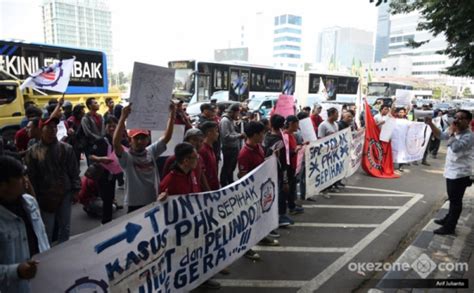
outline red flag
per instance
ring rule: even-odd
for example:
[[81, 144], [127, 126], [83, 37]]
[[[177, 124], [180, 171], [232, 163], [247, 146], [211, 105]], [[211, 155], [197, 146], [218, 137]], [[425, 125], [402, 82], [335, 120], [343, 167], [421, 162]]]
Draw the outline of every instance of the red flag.
[[379, 140], [380, 130], [376, 124], [372, 115], [371, 110], [366, 100], [365, 102], [365, 128], [366, 126], [364, 149], [362, 162], [361, 164], [363, 168], [369, 175], [380, 178], [398, 178], [399, 176], [394, 173], [391, 143], [383, 142]]

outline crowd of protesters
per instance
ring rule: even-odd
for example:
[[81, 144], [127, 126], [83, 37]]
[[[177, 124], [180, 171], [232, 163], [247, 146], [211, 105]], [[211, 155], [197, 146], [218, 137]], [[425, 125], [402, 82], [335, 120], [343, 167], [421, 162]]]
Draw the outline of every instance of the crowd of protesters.
[[[90, 97], [84, 105], [72, 105], [68, 100], [50, 100], [45, 111], [33, 105], [28, 105], [22, 127], [15, 136], [15, 149], [6, 149], [0, 144], [0, 228], [2, 232], [0, 236], [16, 243], [2, 247], [0, 269], [0, 292], [27, 292], [27, 285], [24, 281], [34, 277], [38, 263], [30, 259], [32, 255], [47, 250], [50, 245], [67, 241], [70, 237], [71, 215], [72, 204], [78, 201], [83, 204], [86, 212], [100, 216], [103, 224], [112, 221], [114, 210], [123, 207], [115, 201], [116, 188], [124, 188], [124, 204], [129, 214], [157, 200], [164, 200], [169, 196], [216, 190], [231, 184], [257, 167], [269, 156], [275, 155], [278, 160], [278, 196], [279, 228], [293, 225], [298, 214], [304, 213], [303, 207], [298, 204], [298, 198], [312, 200], [314, 195], [305, 195], [304, 168], [297, 174], [297, 154], [304, 144], [299, 128], [299, 120], [310, 117], [317, 138], [325, 137], [345, 128], [357, 129], [355, 108], [344, 106], [341, 113], [335, 108], [327, 108], [327, 119], [323, 120], [321, 114], [322, 106], [317, 104], [304, 108], [298, 113], [285, 117], [273, 113], [268, 120], [248, 111], [243, 104], [235, 103], [222, 110], [212, 103], [201, 104], [201, 114], [193, 126], [182, 102], [170, 103], [168, 121], [163, 136], [153, 142], [149, 129], [126, 129], [126, 122], [134, 106], [115, 105], [112, 99], [106, 99], [107, 110], [103, 116], [99, 113], [99, 102]], [[376, 124], [382, 127], [388, 116], [404, 119], [411, 109], [397, 108], [382, 103], [373, 106]], [[175, 124], [185, 127], [184, 141], [176, 145], [173, 156], [161, 158], [172, 136]], [[257, 245], [277, 246], [280, 235], [275, 229]], [[436, 158], [440, 136], [435, 132], [432, 144], [427, 150]], [[346, 187], [341, 180], [322, 192], [327, 198], [329, 191], [336, 192]], [[57, 135], [59, 123], [64, 124], [68, 134], [58, 141]], [[250, 249], [244, 255], [251, 260], [258, 260], [262, 257], [255, 251]], [[80, 176], [80, 160], [86, 160], [88, 166], [84, 176]], [[220, 288], [219, 282], [208, 280], [203, 284], [208, 288]], [[286, 159], [286, 150], [283, 136], [288, 136], [290, 161]], [[450, 219], [451, 228], [454, 220]], [[427, 164], [425, 157], [422, 163]]]

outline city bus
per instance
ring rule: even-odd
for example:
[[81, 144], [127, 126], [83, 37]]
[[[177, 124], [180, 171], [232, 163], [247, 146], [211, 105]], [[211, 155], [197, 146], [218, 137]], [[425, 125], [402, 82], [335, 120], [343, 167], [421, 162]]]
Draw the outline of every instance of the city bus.
[[323, 101], [325, 98], [320, 92], [321, 79], [327, 92], [327, 101], [334, 101], [344, 103], [355, 103], [357, 95], [359, 80], [357, 76], [330, 73], [332, 74], [309, 72], [303, 72], [297, 76], [295, 97], [296, 96], [298, 103], [300, 107], [308, 106], [312, 107], [315, 103]]
[[367, 100], [369, 104], [373, 104], [377, 99], [392, 99], [396, 94], [396, 89], [410, 90], [414, 90], [412, 85], [395, 82], [368, 82], [368, 89]]
[[84, 49], [65, 47], [36, 43], [32, 43], [0, 40], [0, 70], [10, 79], [14, 79], [23, 80], [40, 68], [51, 64], [59, 60], [68, 59], [75, 57], [75, 61], [68, 88], [67, 87], [66, 94], [89, 94], [108, 93], [107, 62], [105, 52]]
[[268, 67], [235, 62], [231, 63], [208, 62], [193, 60], [187, 60], [183, 61], [169, 61], [168, 67], [175, 69], [175, 80], [173, 92], [174, 97], [192, 104], [199, 102], [209, 101], [214, 98], [219, 101], [231, 101], [242, 102], [252, 98], [268, 96], [277, 96], [282, 93], [293, 94], [295, 85], [296, 72]]

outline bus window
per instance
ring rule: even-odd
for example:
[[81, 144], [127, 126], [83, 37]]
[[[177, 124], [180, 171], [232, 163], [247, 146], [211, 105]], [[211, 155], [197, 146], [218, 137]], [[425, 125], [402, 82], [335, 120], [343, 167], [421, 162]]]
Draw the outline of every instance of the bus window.
[[197, 96], [197, 100], [198, 102], [205, 101], [209, 100], [210, 96], [209, 95], [210, 79], [210, 75], [208, 74], [198, 74], [197, 77], [198, 87]]
[[14, 101], [16, 97], [17, 87], [14, 85], [13, 85], [4, 84], [0, 85], [0, 105], [8, 104]]

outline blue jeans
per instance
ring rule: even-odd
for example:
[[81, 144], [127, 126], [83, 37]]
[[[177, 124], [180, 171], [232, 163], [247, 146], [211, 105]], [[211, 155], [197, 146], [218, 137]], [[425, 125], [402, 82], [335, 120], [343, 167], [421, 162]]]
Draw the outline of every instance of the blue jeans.
[[68, 191], [66, 194], [60, 207], [53, 213], [46, 212], [42, 210], [41, 214], [46, 230], [48, 240], [52, 243], [53, 234], [55, 223], [58, 228], [58, 244], [69, 240], [70, 232], [71, 213], [72, 201], [72, 192]]

